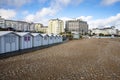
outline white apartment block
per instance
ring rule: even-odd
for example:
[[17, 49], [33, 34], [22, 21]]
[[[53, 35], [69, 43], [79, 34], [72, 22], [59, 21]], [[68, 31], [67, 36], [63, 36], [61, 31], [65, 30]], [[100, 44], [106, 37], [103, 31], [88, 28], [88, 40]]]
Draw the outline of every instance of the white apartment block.
[[5, 28], [9, 28], [10, 27], [16, 29], [17, 29], [18, 23], [17, 21], [9, 20], [5, 20]]
[[39, 23], [35, 23], [35, 31], [38, 32], [48, 33], [48, 26], [43, 26], [43, 24]]
[[35, 23], [35, 31], [37, 32], [41, 31], [41, 27], [44, 25], [40, 23]]
[[5, 23], [5, 19], [0, 16], [0, 28], [5, 28], [5, 24], [3, 23]]
[[102, 29], [96, 28], [92, 29], [92, 34], [100, 35], [99, 34], [101, 33], [105, 35], [117, 35], [118, 34], [117, 29], [114, 28], [116, 27], [108, 27], [106, 28], [100, 28]]
[[61, 34], [59, 33], [64, 32], [64, 22], [62, 20], [58, 19], [52, 19], [50, 21], [49, 19], [48, 29], [48, 33], [50, 34], [52, 33], [57, 34]]
[[35, 24], [34, 23], [30, 23], [23, 21], [9, 20], [3, 18], [2, 19], [0, 15], [0, 27], [3, 28], [12, 28], [18, 31], [35, 31]]

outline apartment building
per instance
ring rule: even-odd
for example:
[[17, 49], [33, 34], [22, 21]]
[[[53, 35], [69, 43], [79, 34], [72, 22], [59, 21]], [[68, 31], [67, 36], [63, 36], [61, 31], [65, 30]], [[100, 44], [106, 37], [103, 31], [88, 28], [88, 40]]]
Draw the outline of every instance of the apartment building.
[[64, 22], [62, 20], [58, 19], [51, 19], [50, 21], [49, 19], [48, 28], [48, 33], [61, 34], [59, 33], [64, 32]]
[[41, 27], [44, 25], [40, 23], [35, 23], [35, 31], [37, 32], [41, 31]]
[[117, 35], [118, 33], [117, 28], [116, 30], [114, 26], [110, 27], [102, 28], [96, 28], [92, 29], [92, 34], [94, 34], [98, 35], [102, 33], [102, 34], [107, 35]]
[[38, 32], [48, 33], [48, 26], [43, 26], [43, 24], [39, 23], [35, 23], [35, 31]]
[[0, 16], [0, 28], [5, 28], [5, 24], [3, 23], [5, 23], [5, 19]]
[[66, 23], [65, 28], [66, 26], [65, 30], [68, 32], [71, 32], [76, 33], [76, 32], [81, 34], [85, 34], [88, 33], [88, 26], [87, 22], [83, 21], [79, 19], [75, 20], [70, 20], [66, 21]]
[[18, 31], [35, 31], [35, 24], [33, 23], [31, 23], [23, 21], [12, 20], [8, 20], [3, 18], [2, 19], [0, 15], [0, 28], [12, 28]]
[[29, 31], [30, 29], [30, 24], [28, 22], [22, 21], [9, 20], [5, 20], [5, 28], [9, 28], [9, 27], [14, 29], [18, 31]]

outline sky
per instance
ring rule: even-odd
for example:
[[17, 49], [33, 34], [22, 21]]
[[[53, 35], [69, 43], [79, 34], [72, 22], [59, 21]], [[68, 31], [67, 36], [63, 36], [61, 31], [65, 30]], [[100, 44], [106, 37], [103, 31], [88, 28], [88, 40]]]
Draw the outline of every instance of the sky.
[[16, 20], [21, 20], [29, 22], [41, 23], [46, 26], [48, 25], [48, 21], [51, 19], [55, 19], [58, 18], [64, 21], [74, 19], [80, 19], [87, 22], [89, 25], [89, 29], [96, 28], [100, 28], [112, 26], [116, 26], [117, 29], [120, 29], [120, 0], [0, 0], [0, 15], [2, 18]]

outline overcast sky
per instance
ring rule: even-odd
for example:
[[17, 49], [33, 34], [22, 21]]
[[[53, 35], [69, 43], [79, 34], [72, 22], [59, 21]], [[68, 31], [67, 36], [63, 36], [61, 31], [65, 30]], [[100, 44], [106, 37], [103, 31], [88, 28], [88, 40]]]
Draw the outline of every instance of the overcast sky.
[[120, 0], [0, 0], [0, 16], [1, 16], [6, 19], [21, 20], [23, 20], [31, 22], [39, 22], [45, 24], [43, 25], [48, 25], [48, 20], [51, 19], [58, 18], [64, 20], [64, 21], [70, 19], [81, 19], [87, 21], [89, 25], [89, 28], [103, 27], [110, 26], [116, 26], [116, 28], [120, 29]]

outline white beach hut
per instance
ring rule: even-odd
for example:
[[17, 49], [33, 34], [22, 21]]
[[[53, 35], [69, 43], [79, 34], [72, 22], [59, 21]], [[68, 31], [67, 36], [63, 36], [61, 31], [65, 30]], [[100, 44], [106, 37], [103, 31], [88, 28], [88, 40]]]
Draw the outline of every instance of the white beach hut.
[[19, 36], [15, 34], [11, 31], [0, 31], [0, 54], [4, 53], [11, 52], [19, 50]]
[[63, 36], [61, 35], [58, 37], [60, 38], [60, 42], [63, 42]]
[[32, 41], [33, 47], [37, 47], [42, 45], [42, 35], [39, 33], [31, 33], [32, 37], [33, 35], [33, 41], [32, 39], [33, 43]]
[[57, 35], [57, 43], [60, 43], [60, 35]]
[[49, 44], [53, 44], [54, 42], [54, 36], [52, 34], [48, 34], [49, 38]]
[[54, 34], [53, 37], [54, 35], [54, 43], [57, 43], [57, 35]]
[[41, 34], [42, 36], [42, 45], [48, 45], [49, 43], [49, 36], [46, 34]]
[[19, 37], [19, 48], [22, 49], [26, 49], [34, 47], [32, 45], [32, 35], [28, 32], [15, 32], [15, 35], [16, 33]]

